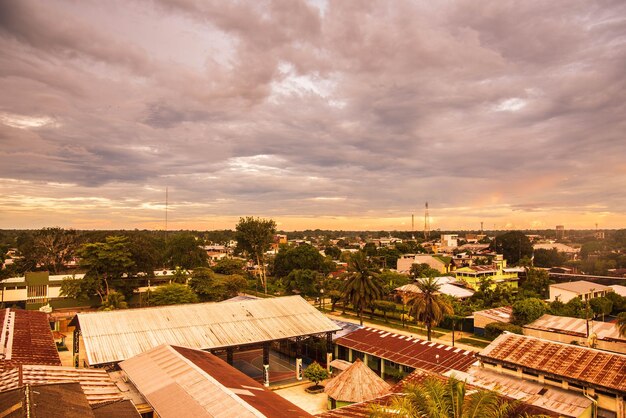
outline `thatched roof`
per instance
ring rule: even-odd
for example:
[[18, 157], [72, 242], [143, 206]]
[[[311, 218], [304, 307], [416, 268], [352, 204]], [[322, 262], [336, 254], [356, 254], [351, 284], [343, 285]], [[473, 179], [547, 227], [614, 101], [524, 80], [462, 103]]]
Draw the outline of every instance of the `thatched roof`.
[[388, 393], [390, 389], [389, 385], [359, 359], [357, 359], [352, 365], [335, 378], [326, 384], [325, 391], [328, 396], [336, 400], [348, 402], [361, 402], [368, 401]]

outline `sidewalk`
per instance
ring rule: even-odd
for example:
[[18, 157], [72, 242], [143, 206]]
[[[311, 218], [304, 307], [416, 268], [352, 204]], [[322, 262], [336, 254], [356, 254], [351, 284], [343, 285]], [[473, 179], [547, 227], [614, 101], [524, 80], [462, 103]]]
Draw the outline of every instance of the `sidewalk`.
[[[417, 334], [413, 333], [409, 330], [382, 325], [369, 322], [364, 317], [363, 326], [384, 330], [396, 334], [409, 336], [423, 340], [427, 338], [425, 335]], [[441, 344], [452, 345], [452, 332], [449, 332], [438, 338], [431, 338], [432, 341]], [[325, 315], [331, 319], [358, 324], [359, 324], [359, 319], [347, 318], [342, 316], [326, 313]], [[464, 344], [455, 341], [455, 345], [453, 346], [474, 352], [480, 352], [479, 348]], [[460, 331], [455, 331], [455, 340], [460, 339], [462, 334]], [[469, 333], [463, 333], [464, 337]]]

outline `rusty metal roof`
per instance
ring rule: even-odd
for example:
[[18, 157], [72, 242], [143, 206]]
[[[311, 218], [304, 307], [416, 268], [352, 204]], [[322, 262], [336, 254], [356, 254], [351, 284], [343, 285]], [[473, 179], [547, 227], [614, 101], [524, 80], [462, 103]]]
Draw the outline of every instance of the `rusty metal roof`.
[[576, 392], [568, 391], [556, 387], [518, 378], [507, 374], [499, 373], [480, 367], [472, 367], [468, 373], [466, 382], [475, 387], [487, 390], [493, 390], [509, 398], [518, 400], [526, 404], [546, 409], [564, 417], [578, 417], [590, 407], [591, 400]]
[[533, 337], [507, 333], [503, 333], [482, 351], [478, 355], [480, 360], [489, 363], [502, 364], [521, 368], [561, 379], [581, 385], [602, 389], [622, 396], [626, 395], [626, 356], [619, 354], [545, 340]]
[[57, 366], [39, 365], [23, 365], [4, 372], [0, 376], [0, 391], [4, 391], [14, 389], [26, 384], [43, 384], [77, 382], [79, 383], [89, 403], [96, 403], [110, 401], [120, 400], [124, 397], [121, 392], [115, 384], [110, 378], [106, 371], [102, 369], [87, 369]]
[[381, 378], [359, 359], [354, 362], [344, 371], [327, 383], [324, 391], [330, 397], [336, 400], [350, 402], [362, 402], [374, 399], [389, 392], [391, 386]]
[[161, 418], [198, 417], [221, 417], [228, 418], [265, 417], [311, 417], [311, 415], [297, 407], [215, 356], [204, 351], [165, 345], [162, 345], [120, 363], [121, 368], [154, 409]]
[[451, 370], [466, 371], [476, 360], [474, 352], [413, 337], [396, 334], [382, 330], [367, 327], [353, 332], [336, 340], [336, 344], [385, 359], [406, 366], [441, 373]]
[[214, 303], [192, 304], [77, 314], [82, 334], [89, 365], [118, 362], [129, 358], [162, 344], [169, 344], [192, 348], [206, 349], [236, 346], [337, 331], [342, 329], [299, 296]]
[[42, 312], [8, 308], [0, 311], [0, 325], [1, 329], [0, 342], [0, 372], [22, 364], [62, 365], [59, 357], [49, 324], [47, 314]]
[[0, 393], [0, 412], [3, 418], [41, 417], [52, 418], [86, 418], [95, 417], [83, 393], [79, 384], [75, 383], [55, 383], [57, 384], [28, 385]]

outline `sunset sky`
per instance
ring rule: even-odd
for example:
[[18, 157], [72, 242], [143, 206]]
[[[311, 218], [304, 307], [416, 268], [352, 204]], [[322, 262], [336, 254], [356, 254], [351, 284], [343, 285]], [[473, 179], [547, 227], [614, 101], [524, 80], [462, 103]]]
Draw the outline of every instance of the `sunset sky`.
[[240, 216], [272, 217], [282, 229], [410, 229], [412, 213], [418, 230], [423, 228], [424, 202], [429, 201], [432, 229], [478, 229], [482, 220], [486, 229], [551, 228], [560, 223], [567, 228], [626, 228], [626, 2], [578, 0], [522, 1], [493, 0], [439, 1], [259, 1], [192, 0], [116, 1], [0, 0], [0, 228], [36, 228], [54, 226], [94, 229], [164, 228], [166, 186], [169, 192], [169, 229], [233, 229]]

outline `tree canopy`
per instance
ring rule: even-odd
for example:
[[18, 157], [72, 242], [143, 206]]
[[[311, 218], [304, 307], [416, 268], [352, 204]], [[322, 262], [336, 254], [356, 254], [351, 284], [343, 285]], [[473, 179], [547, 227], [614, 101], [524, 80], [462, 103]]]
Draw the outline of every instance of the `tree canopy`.
[[236, 228], [237, 250], [253, 258], [260, 269], [260, 276], [262, 284], [267, 294], [267, 283], [265, 269], [264, 253], [269, 250], [274, 238], [276, 231], [276, 225], [275, 220], [250, 217], [240, 218]]
[[149, 299], [151, 305], [157, 306], [192, 303], [198, 302], [198, 298], [194, 292], [187, 285], [175, 283], [160, 286], [155, 290], [151, 292]]
[[533, 253], [533, 248], [527, 236], [522, 231], [511, 231], [495, 237], [497, 238], [490, 242], [490, 250], [497, 252], [498, 254], [502, 254], [508, 263], [512, 264], [516, 263], [525, 257], [531, 257]]
[[522, 326], [530, 323], [536, 320], [546, 313], [546, 304], [541, 299], [533, 298], [518, 300], [512, 306], [512, 323]]

